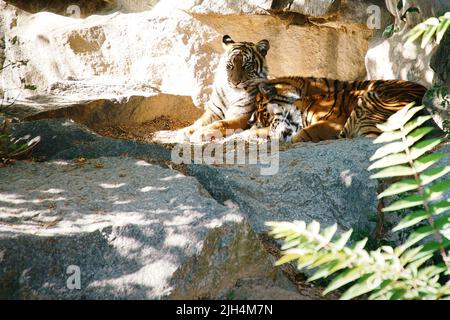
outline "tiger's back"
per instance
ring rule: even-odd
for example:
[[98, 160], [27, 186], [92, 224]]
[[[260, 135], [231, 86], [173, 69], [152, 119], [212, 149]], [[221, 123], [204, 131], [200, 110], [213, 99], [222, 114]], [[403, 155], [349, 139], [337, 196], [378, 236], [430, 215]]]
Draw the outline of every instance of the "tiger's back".
[[269, 80], [260, 85], [260, 92], [257, 96], [257, 109], [254, 115], [254, 121], [265, 127], [270, 127], [271, 134], [278, 135], [282, 140], [303, 141], [317, 141], [342, 137], [368, 136], [373, 138], [381, 132], [375, 125], [386, 121], [388, 117], [408, 104], [412, 102], [420, 103], [427, 88], [415, 83], [401, 80], [381, 80], [347, 81], [332, 80], [323, 78], [288, 77]]

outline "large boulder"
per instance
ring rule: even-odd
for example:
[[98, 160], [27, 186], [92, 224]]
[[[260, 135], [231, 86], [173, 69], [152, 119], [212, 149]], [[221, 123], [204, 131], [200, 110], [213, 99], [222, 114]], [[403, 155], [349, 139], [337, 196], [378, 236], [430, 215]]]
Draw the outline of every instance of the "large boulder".
[[302, 298], [278, 269], [274, 269], [272, 260], [239, 210], [218, 204], [195, 179], [173, 170], [128, 157], [101, 158], [83, 161], [20, 162], [0, 170], [0, 180], [9, 182], [0, 186], [0, 297], [10, 299], [183, 299], [217, 298], [225, 296], [241, 281], [253, 279], [267, 290], [265, 299]]
[[[258, 163], [213, 165], [192, 163], [185, 166], [175, 161], [173, 152], [160, 146], [100, 137], [72, 121], [55, 119], [13, 124], [12, 134], [15, 138], [41, 136], [41, 142], [32, 151], [32, 158], [47, 162], [21, 161], [0, 170], [0, 192], [0, 297], [24, 299], [58, 298], [67, 299], [199, 299], [203, 298], [284, 299], [318, 299], [320, 289], [300, 287], [300, 294], [281, 270], [273, 267], [274, 257], [267, 253], [266, 232], [265, 221], [317, 220], [323, 227], [337, 223], [340, 232], [352, 228], [365, 235], [373, 231], [377, 208], [378, 181], [369, 179], [369, 159], [377, 147], [371, 139], [340, 140], [317, 143], [302, 143], [273, 149], [261, 162], [261, 148]], [[81, 289], [76, 288], [78, 271]], [[448, 145], [441, 152], [450, 152]], [[449, 157], [441, 163], [448, 164]]]
[[[248, 214], [250, 224], [258, 233], [267, 229], [263, 224], [267, 221], [283, 221], [304, 220], [310, 222], [314, 219], [324, 225], [330, 225], [337, 223], [340, 231], [354, 228], [367, 231], [371, 229], [377, 210], [377, 181], [370, 180], [367, 169], [370, 164], [369, 159], [376, 149], [371, 139], [329, 141], [320, 143], [303, 143], [279, 153], [272, 153], [270, 162], [257, 164], [212, 166], [206, 165], [188, 165], [189, 173], [196, 177], [217, 200], [222, 201], [230, 200], [239, 205], [244, 212]], [[263, 175], [261, 169], [271, 167], [270, 175]]]

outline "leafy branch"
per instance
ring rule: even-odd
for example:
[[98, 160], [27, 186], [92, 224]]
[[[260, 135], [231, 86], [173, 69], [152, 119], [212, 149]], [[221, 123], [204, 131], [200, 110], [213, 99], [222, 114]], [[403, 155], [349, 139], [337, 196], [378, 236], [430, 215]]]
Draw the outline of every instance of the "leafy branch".
[[[371, 178], [381, 179], [395, 177], [407, 177], [390, 186], [378, 196], [379, 199], [415, 191], [416, 193], [395, 201], [382, 211], [387, 212], [416, 208], [400, 221], [393, 231], [397, 231], [409, 228], [414, 229], [403, 244], [397, 247], [383, 246], [375, 250], [369, 251], [365, 249], [367, 238], [357, 242], [352, 245], [347, 245], [352, 229], [336, 237], [337, 226], [333, 225], [321, 231], [319, 223], [315, 221], [307, 225], [304, 221], [286, 222], [269, 222], [270, 234], [279, 239], [284, 239], [282, 257], [277, 262], [277, 266], [296, 260], [298, 269], [315, 269], [314, 274], [307, 280], [312, 281], [336, 275], [327, 287], [323, 294], [348, 286], [341, 299], [350, 299], [370, 293], [369, 299], [450, 299], [450, 269], [447, 251], [450, 247], [450, 201], [441, 197], [450, 187], [450, 180], [435, 182], [450, 172], [450, 166], [430, 167], [447, 155], [440, 153], [426, 154], [442, 142], [444, 138], [425, 138], [434, 128], [421, 126], [432, 117], [416, 115], [424, 107], [414, 107], [412, 103], [390, 117], [386, 123], [378, 126], [383, 132], [373, 143], [387, 143], [378, 149], [370, 160], [374, 161], [368, 170], [378, 170]], [[439, 257], [440, 262], [433, 264], [433, 258]]]
[[[419, 8], [415, 7], [409, 7], [403, 11], [404, 7], [404, 0], [399, 0], [397, 3], [397, 7], [398, 11], [400, 14], [400, 20], [404, 22], [405, 20], [406, 22], [407, 14], [412, 13], [418, 13], [420, 12]], [[397, 32], [396, 27], [394, 22], [386, 27], [383, 33], [383, 37], [387, 38], [391, 37], [395, 30]]]
[[0, 167], [14, 162], [15, 159], [23, 158], [41, 141], [39, 136], [32, 139], [30, 137], [18, 138], [12, 138], [10, 133], [9, 126], [9, 122], [6, 118], [4, 121], [0, 123]]
[[411, 43], [422, 37], [421, 46], [422, 50], [434, 37], [436, 44], [440, 44], [441, 41], [446, 31], [450, 25], [450, 12], [447, 12], [443, 15], [438, 18], [432, 17], [421, 23], [416, 26], [408, 32], [405, 36], [407, 39], [407, 43]]

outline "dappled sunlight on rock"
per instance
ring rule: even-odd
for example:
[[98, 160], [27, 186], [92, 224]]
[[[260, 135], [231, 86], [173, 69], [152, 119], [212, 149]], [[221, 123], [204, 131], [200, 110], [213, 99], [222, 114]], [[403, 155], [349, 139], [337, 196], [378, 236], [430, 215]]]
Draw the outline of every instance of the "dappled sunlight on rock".
[[183, 178], [186, 177], [182, 174], [178, 174], [171, 176], [162, 178], [159, 180], [164, 181], [169, 181]]
[[174, 271], [176, 270], [177, 266], [169, 261], [161, 259], [153, 263], [144, 266], [134, 273], [124, 275], [120, 277], [111, 279], [107, 279], [92, 282], [89, 286], [92, 288], [99, 287], [109, 287], [107, 286], [117, 287], [115, 291], [126, 291], [121, 294], [125, 294], [128, 288], [132, 288], [133, 285], [144, 286], [148, 287], [147, 298], [162, 296], [169, 294], [171, 290], [168, 283]]
[[138, 161], [137, 160], [135, 164], [138, 166], [152, 166], [151, 164], [145, 161], [141, 160]]
[[126, 183], [118, 183], [114, 184], [108, 183], [101, 183], [99, 184], [102, 188], [107, 189], [115, 189], [120, 188], [126, 185]]
[[340, 175], [342, 183], [347, 187], [350, 187], [352, 184], [352, 180], [355, 175], [356, 177], [356, 173], [352, 173], [351, 170], [343, 170]]
[[44, 191], [40, 191], [43, 193], [58, 194], [62, 193], [66, 190], [62, 189], [51, 188], [49, 189]]
[[142, 188], [141, 187], [140, 192], [147, 193], [145, 192], [158, 191], [164, 191], [168, 189], [167, 187], [157, 187], [151, 186], [147, 186]]

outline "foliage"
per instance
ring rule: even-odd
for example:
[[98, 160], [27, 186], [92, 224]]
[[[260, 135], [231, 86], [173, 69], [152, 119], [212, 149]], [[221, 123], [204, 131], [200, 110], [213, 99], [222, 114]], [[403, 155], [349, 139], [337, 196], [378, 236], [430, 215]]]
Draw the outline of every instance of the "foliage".
[[38, 136], [30, 140], [21, 138], [17, 139], [12, 138], [9, 131], [9, 121], [5, 119], [0, 125], [0, 166], [6, 165], [13, 162], [17, 159], [21, 158], [27, 155], [31, 149], [39, 143], [40, 139]]
[[446, 31], [450, 25], [450, 12], [446, 12], [446, 13], [438, 18], [432, 17], [423, 22], [419, 24], [409, 31], [406, 35], [407, 39], [407, 43], [411, 43], [422, 37], [421, 44], [421, 48], [425, 48], [428, 43], [434, 38], [437, 45], [440, 43]]
[[[404, 7], [404, 0], [399, 0], [397, 3], [397, 8], [400, 13], [401, 13], [400, 18], [401, 21], [406, 21], [407, 14], [412, 13], [418, 13], [420, 12], [418, 8], [416, 7], [409, 7], [403, 11]], [[387, 38], [391, 37], [395, 30], [395, 23], [388, 25], [385, 29], [383, 33], [383, 37]]]
[[[396, 200], [382, 211], [389, 212], [414, 208], [393, 228], [394, 232], [408, 228], [413, 229], [404, 243], [394, 248], [386, 245], [370, 251], [365, 248], [368, 238], [347, 245], [352, 229], [336, 237], [337, 224], [321, 230], [319, 223], [315, 221], [307, 225], [304, 221], [286, 222], [272, 222], [266, 223], [271, 229], [271, 235], [278, 239], [284, 239], [282, 256], [277, 262], [277, 266], [296, 260], [298, 269], [314, 269], [314, 274], [307, 280], [311, 281], [336, 275], [323, 293], [325, 294], [343, 287], [348, 288], [340, 298], [350, 299], [369, 293], [369, 299], [450, 299], [450, 263], [447, 252], [450, 247], [450, 201], [438, 199], [450, 188], [450, 180], [435, 182], [450, 172], [450, 166], [430, 167], [447, 155], [440, 153], [426, 154], [442, 142], [444, 138], [425, 138], [434, 128], [423, 126], [432, 116], [415, 116], [424, 107], [415, 107], [411, 104], [390, 117], [386, 123], [378, 126], [383, 132], [373, 143], [385, 143], [370, 159], [375, 162], [368, 169], [378, 171], [370, 177], [380, 179], [395, 177], [402, 177], [403, 179], [390, 185], [378, 198], [396, 196]], [[416, 193], [404, 196], [404, 193], [413, 191]]]

